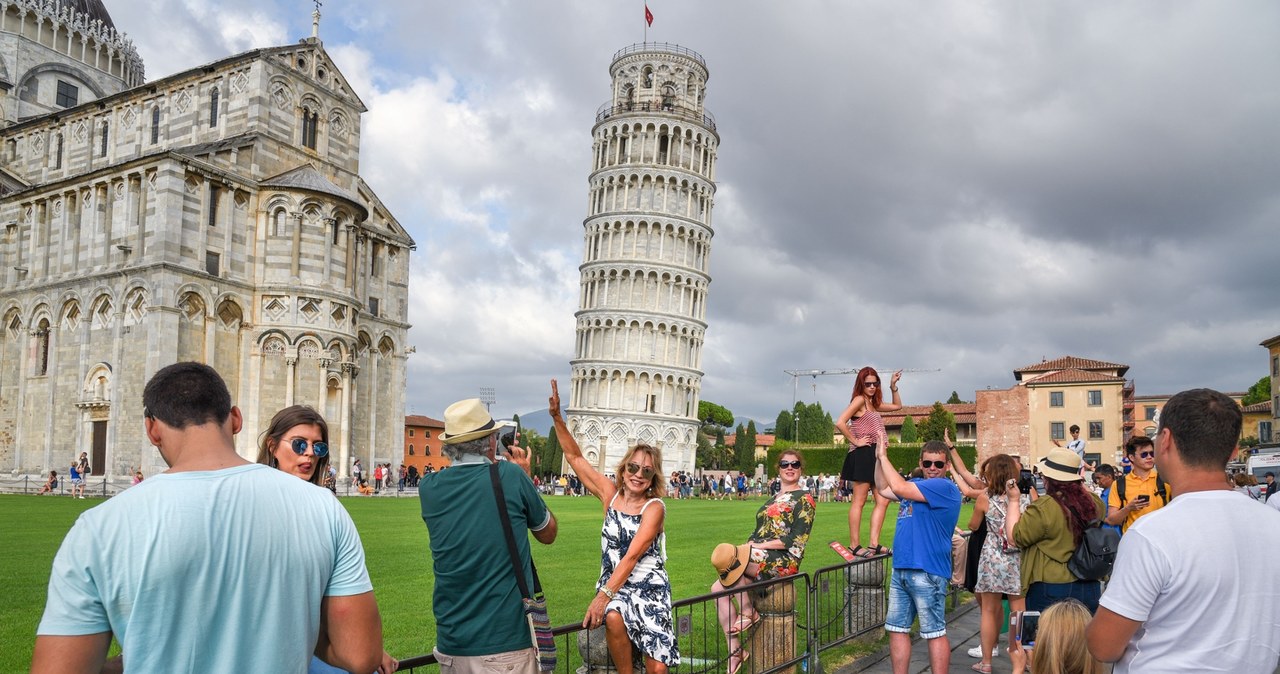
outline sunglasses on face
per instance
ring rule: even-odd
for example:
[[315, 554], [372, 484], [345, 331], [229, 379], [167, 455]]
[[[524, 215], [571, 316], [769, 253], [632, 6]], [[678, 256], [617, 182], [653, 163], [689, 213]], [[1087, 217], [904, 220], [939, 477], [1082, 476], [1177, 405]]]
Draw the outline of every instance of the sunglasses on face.
[[1145, 451], [1141, 452], [1137, 452], [1137, 457], [1145, 459], [1154, 457], [1155, 455], [1154, 451]]
[[309, 443], [306, 439], [300, 438], [293, 438], [290, 444], [292, 450], [298, 455], [304, 455], [309, 445], [312, 449], [315, 457], [325, 457], [328, 453], [328, 446], [326, 442], [320, 441]]
[[626, 466], [627, 472], [631, 474], [638, 474], [643, 478], [647, 479], [652, 478], [655, 473], [653, 468], [650, 466], [642, 466], [634, 462], [629, 462]]
[[801, 468], [801, 462], [797, 460], [780, 460], [778, 465], [780, 469], [797, 469]]
[[925, 460], [921, 460], [921, 468], [929, 468], [931, 467], [939, 469], [944, 469], [946, 465], [946, 461], [942, 460], [931, 461]]
[[877, 387], [879, 386], [878, 381], [865, 381], [864, 383], [864, 387]]

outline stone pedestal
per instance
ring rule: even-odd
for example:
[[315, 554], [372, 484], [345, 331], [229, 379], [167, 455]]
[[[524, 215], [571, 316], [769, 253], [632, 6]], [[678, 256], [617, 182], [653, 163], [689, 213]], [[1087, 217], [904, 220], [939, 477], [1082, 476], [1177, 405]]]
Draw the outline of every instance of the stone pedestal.
[[[753, 590], [750, 595], [755, 609], [760, 615], [760, 620], [753, 629], [746, 647], [751, 656], [744, 670], [749, 673], [766, 671], [796, 657], [797, 637], [795, 611], [795, 584], [779, 584], [758, 590]], [[780, 674], [794, 674], [795, 666], [780, 670]]]
[[[866, 626], [882, 624], [886, 615], [885, 564], [878, 560], [874, 562], [856, 564], [845, 569], [846, 587], [845, 586], [846, 608], [844, 624], [845, 634], [851, 634], [862, 631]], [[874, 635], [878, 638], [878, 632], [873, 632]]]
[[[579, 651], [583, 664], [576, 670], [577, 674], [615, 674], [617, 670], [614, 666], [608, 648], [606, 633], [606, 629], [603, 625], [598, 627], [577, 632], [577, 642]], [[643, 656], [632, 646], [633, 672], [644, 672]]]

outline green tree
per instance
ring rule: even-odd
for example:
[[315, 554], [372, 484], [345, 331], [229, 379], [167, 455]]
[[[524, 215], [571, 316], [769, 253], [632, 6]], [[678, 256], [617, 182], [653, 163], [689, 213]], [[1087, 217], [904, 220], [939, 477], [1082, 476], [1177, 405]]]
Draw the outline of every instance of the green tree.
[[542, 463], [540, 470], [544, 473], [550, 473], [558, 475], [562, 472], [563, 452], [558, 441], [558, 437], [552, 427], [549, 433], [542, 452]]
[[755, 450], [757, 442], [757, 431], [753, 420], [749, 420], [746, 429], [741, 435], [741, 449], [737, 456], [739, 469], [744, 472], [753, 473], [756, 462], [755, 455]]
[[729, 457], [730, 453], [723, 443], [723, 429], [720, 429], [721, 442], [713, 445], [704, 433], [697, 433], [697, 443], [696, 454], [699, 467], [705, 469], [718, 470], [730, 464]]
[[915, 443], [919, 441], [919, 436], [918, 431], [912, 416], [905, 416], [902, 424], [900, 441], [903, 443]]
[[784, 410], [779, 413], [775, 423], [775, 438], [779, 440], [794, 441], [794, 418], [791, 412]]
[[953, 441], [957, 436], [956, 425], [954, 415], [945, 409], [940, 402], [935, 402], [927, 418], [921, 425], [919, 431], [919, 441], [943, 440], [945, 429], [950, 429], [950, 434]]
[[732, 412], [726, 408], [717, 404], [704, 400], [700, 400], [698, 407], [698, 418], [705, 423], [709, 423], [724, 427], [731, 427], [734, 421], [734, 416]]
[[1242, 405], [1246, 406], [1266, 401], [1270, 399], [1271, 381], [1269, 376], [1264, 376], [1251, 386], [1242, 400]]
[[723, 427], [716, 427], [716, 434], [715, 447], [719, 448], [723, 448], [725, 445], [725, 435]]
[[816, 402], [808, 404], [797, 402], [793, 414], [798, 416], [799, 435], [798, 442], [806, 444], [830, 444], [833, 438], [834, 424], [829, 414], [823, 411], [821, 404]]
[[946, 402], [949, 404], [960, 404], [964, 402], [959, 396], [957, 392], [953, 390], [950, 396]]

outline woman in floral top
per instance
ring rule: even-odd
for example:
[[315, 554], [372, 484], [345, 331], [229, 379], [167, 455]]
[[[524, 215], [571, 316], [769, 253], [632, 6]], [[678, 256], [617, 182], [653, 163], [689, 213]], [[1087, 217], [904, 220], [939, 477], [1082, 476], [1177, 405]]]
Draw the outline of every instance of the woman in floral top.
[[[758, 510], [756, 530], [746, 543], [735, 548], [727, 543], [721, 547], [730, 548], [728, 557], [712, 556], [720, 577], [712, 586], [712, 591], [717, 592], [733, 587], [742, 587], [753, 581], [797, 574], [814, 520], [816, 509], [812, 493], [802, 486], [803, 460], [798, 451], [786, 450], [779, 457], [780, 490]], [[717, 598], [717, 614], [729, 641], [729, 674], [735, 674], [751, 655], [740, 648], [740, 635], [753, 626], [760, 618], [751, 604], [748, 593]], [[741, 607], [735, 611], [734, 599]]]

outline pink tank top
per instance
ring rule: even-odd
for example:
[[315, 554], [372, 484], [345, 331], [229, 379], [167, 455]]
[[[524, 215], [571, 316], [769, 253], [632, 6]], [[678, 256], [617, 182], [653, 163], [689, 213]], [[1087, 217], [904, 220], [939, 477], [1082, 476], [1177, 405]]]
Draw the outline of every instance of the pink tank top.
[[861, 416], [855, 417], [849, 420], [848, 424], [850, 431], [855, 438], [865, 436], [871, 437], [873, 444], [879, 436], [884, 430], [883, 420], [879, 412], [873, 409], [867, 409]]

